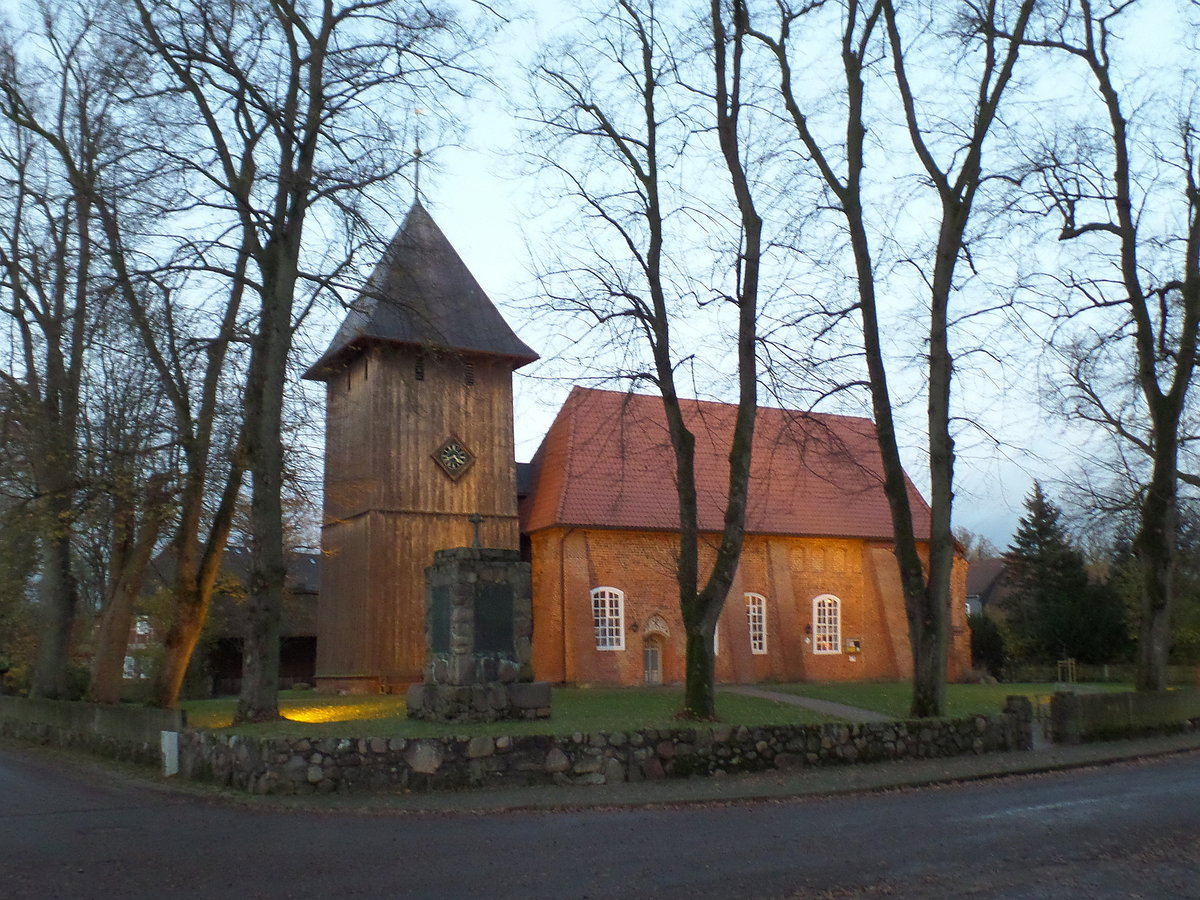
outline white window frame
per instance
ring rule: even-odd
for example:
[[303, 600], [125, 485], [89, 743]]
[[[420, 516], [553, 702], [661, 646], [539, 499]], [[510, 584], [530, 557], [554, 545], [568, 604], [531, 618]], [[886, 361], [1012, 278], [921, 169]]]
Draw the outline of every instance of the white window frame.
[[767, 630], [767, 601], [764, 595], [753, 592], [746, 592], [744, 596], [746, 607], [750, 647], [752, 655], [764, 655], [768, 653]]
[[823, 594], [814, 598], [812, 619], [813, 623], [812, 645], [814, 654], [840, 654], [842, 650], [842, 625], [840, 612], [841, 600], [832, 594]]
[[625, 627], [624, 618], [625, 594], [619, 589], [607, 585], [593, 588], [590, 593], [596, 645], [596, 649], [602, 651], [625, 650]]

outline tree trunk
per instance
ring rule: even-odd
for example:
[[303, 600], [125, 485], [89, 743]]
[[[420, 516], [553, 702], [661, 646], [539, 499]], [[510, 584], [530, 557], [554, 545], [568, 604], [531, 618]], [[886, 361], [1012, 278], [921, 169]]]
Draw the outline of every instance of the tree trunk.
[[[715, 719], [715, 666], [713, 643], [716, 624], [739, 564], [743, 544], [754, 432], [757, 413], [757, 303], [762, 250], [762, 221], [756, 209], [750, 183], [740, 156], [739, 131], [743, 55], [750, 24], [744, 9], [734, 9], [733, 32], [726, 31], [723, 4], [713, 0], [709, 8], [714, 52], [713, 62], [716, 133], [739, 213], [743, 239], [737, 270], [738, 335], [737, 340], [739, 399], [730, 449], [725, 513], [720, 545], [712, 568], [702, 590], [696, 593], [698, 537], [697, 500], [691, 434], [686, 463], [678, 467], [681, 531], [680, 598], [686, 637], [685, 714], [696, 719]], [[690, 548], [690, 585], [684, 585], [684, 547]], [[681, 461], [677, 443], [677, 464]]]
[[109, 600], [102, 613], [97, 635], [97, 644], [93, 658], [87, 697], [92, 702], [111, 704], [120, 702], [124, 673], [124, 663], [137, 600], [145, 583], [145, 575], [169, 510], [166, 500], [163, 476], [153, 475], [145, 490], [141, 525], [137, 526], [134, 521], [136, 514], [130, 504], [118, 513], [123, 550], [115, 552]]
[[163, 708], [173, 708], [178, 701], [189, 665], [205, 625], [225, 546], [230, 532], [242, 478], [241, 452], [239, 448], [210, 527], [208, 541], [202, 552], [200, 543], [201, 517], [204, 513], [204, 464], [191, 462], [174, 544], [176, 559], [172, 616], [164, 636], [164, 656], [156, 675], [151, 698], [152, 705]]
[[75, 516], [74, 503], [74, 482], [72, 440], [61, 432], [61, 426], [46, 424], [46, 428], [50, 433], [43, 445], [45, 457], [36, 464], [35, 477], [38, 489], [44, 494], [39, 511], [41, 554], [40, 614], [41, 624], [37, 654], [31, 680], [30, 696], [64, 700], [69, 692], [68, 670], [71, 642], [78, 604], [78, 589], [75, 576], [72, 537]]
[[944, 676], [932, 673], [928, 654], [936, 645], [929, 640], [933, 620], [929, 607], [929, 593], [914, 530], [907, 482], [900, 457], [881, 342], [873, 269], [865, 226], [857, 194], [848, 193], [846, 209], [858, 275], [859, 304], [876, 435], [893, 532], [894, 548], [904, 598], [913, 664], [913, 695], [911, 711], [916, 718], [940, 715]]
[[[264, 303], [247, 380], [246, 403], [246, 459], [252, 481], [250, 519], [251, 544], [247, 628], [244, 638], [242, 684], [234, 722], [260, 722], [279, 718], [278, 700], [280, 619], [286, 578], [282, 499], [284, 452], [282, 437], [282, 409], [292, 331], [292, 297], [297, 275], [298, 241], [285, 236], [265, 251]], [[300, 221], [295, 221], [293, 234], [299, 235]]]
[[207, 616], [211, 594], [203, 591], [194, 579], [179, 578], [174, 585], [173, 615], [163, 639], [164, 654], [152, 688], [151, 705], [165, 709], [174, 708], [178, 701], [192, 656], [199, 641]]
[[[236, 723], [269, 721], [280, 717], [278, 708], [280, 620], [286, 572], [283, 544], [282, 511], [278, 484], [272, 485], [273, 478], [260, 478], [257, 472], [253, 474], [251, 505], [251, 564], [246, 629], [243, 639], [243, 665], [241, 687], [235, 719]], [[277, 456], [282, 457], [281, 447]]]
[[42, 560], [40, 594], [40, 609], [41, 626], [36, 659], [31, 681], [30, 697], [52, 699], [69, 699], [68, 670], [71, 640], [78, 603], [78, 590], [72, 566], [70, 523], [73, 515], [69, 498], [53, 495], [45, 513], [51, 522], [42, 537]]
[[[1177, 346], [1170, 346], [1166, 293], [1143, 285], [1144, 269], [1138, 257], [1141, 248], [1140, 221], [1134, 187], [1129, 130], [1107, 52], [1109, 16], [1094, 14], [1087, 2], [1079, 6], [1088, 42], [1075, 51], [1088, 63], [1108, 115], [1113, 156], [1112, 201], [1116, 222], [1108, 223], [1118, 239], [1122, 285], [1136, 343], [1135, 376], [1148, 407], [1151, 433], [1144, 445], [1152, 461], [1151, 480], [1142, 506], [1140, 528], [1133, 544], [1142, 570], [1143, 598], [1135, 683], [1138, 690], [1166, 690], [1177, 523], [1178, 454], [1180, 443], [1180, 424], [1196, 363], [1198, 329], [1200, 325], [1200, 217], [1197, 213], [1190, 144], [1184, 143], [1189, 217], [1182, 271]], [[1159, 370], [1168, 357], [1174, 363], [1169, 382], [1164, 392]], [[1164, 307], [1156, 330], [1150, 300], [1156, 296]], [[1085, 232], [1070, 221], [1063, 233], [1071, 238]], [[1159, 238], [1147, 245], [1158, 246]]]
[[[953, 286], [953, 276], [968, 217], [969, 203], [945, 195], [942, 201], [942, 218], [931, 289], [929, 360], [929, 390], [927, 424], [930, 450], [930, 522], [928, 579], [917, 599], [918, 615], [909, 624], [914, 656], [914, 676], [911, 714], [917, 718], [942, 716], [950, 620], [951, 582], [955, 550], [952, 525], [954, 442], [950, 432], [953, 359], [949, 344], [948, 310]], [[975, 172], [967, 180], [976, 181], [979, 175]]]
[[97, 634], [95, 651], [91, 665], [87, 699], [92, 702], [104, 704], [114, 704], [120, 702], [124, 676], [124, 661], [128, 651], [129, 635], [133, 623], [135, 606], [140, 584], [123, 579], [103, 612]]
[[702, 627], [688, 628], [686, 635], [686, 671], [684, 707], [690, 718], [699, 720], [712, 719], [715, 715], [715, 663], [713, 651], [713, 638], [714, 630], [711, 626], [707, 630]]
[[910, 630], [914, 668], [911, 715], [916, 718], [941, 716], [944, 703], [946, 654], [945, 629], [937, 626], [936, 610], [937, 602], [932, 588], [926, 595], [922, 612], [932, 620], [922, 622], [920, 627]]
[[1159, 691], [1167, 689], [1167, 672], [1170, 641], [1170, 602], [1173, 594], [1174, 564], [1177, 525], [1176, 474], [1176, 445], [1170, 438], [1177, 429], [1160, 429], [1154, 449], [1154, 472], [1142, 509], [1141, 525], [1134, 543], [1142, 573], [1143, 594], [1135, 682], [1138, 691]]

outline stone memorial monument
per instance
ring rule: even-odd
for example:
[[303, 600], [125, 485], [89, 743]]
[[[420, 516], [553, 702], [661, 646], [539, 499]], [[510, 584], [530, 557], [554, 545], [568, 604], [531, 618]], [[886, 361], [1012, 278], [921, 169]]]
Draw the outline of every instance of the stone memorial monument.
[[481, 548], [477, 545], [436, 551], [433, 565], [426, 569], [425, 614], [426, 659], [423, 683], [411, 685], [406, 699], [409, 718], [451, 722], [546, 718], [550, 716], [551, 692], [549, 683], [532, 681], [531, 655], [532, 615], [530, 567], [515, 550]]

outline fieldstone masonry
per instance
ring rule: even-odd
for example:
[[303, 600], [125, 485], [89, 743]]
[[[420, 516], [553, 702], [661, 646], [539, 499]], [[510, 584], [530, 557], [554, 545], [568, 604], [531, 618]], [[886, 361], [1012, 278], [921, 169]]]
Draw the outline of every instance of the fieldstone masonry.
[[427, 653], [423, 684], [412, 685], [407, 694], [407, 714], [412, 718], [450, 722], [545, 718], [550, 715], [551, 695], [550, 684], [532, 682], [531, 658], [532, 618], [530, 566], [521, 560], [518, 551], [472, 547], [436, 551], [433, 565], [426, 570], [425, 628]]
[[548, 783], [586, 785], [847, 764], [878, 761], [957, 756], [1020, 749], [1028, 730], [1017, 709], [994, 715], [947, 720], [796, 726], [722, 726], [554, 736], [487, 736], [410, 739], [400, 738], [257, 739], [210, 732], [185, 732], [181, 742], [181, 774], [190, 779], [209, 780], [258, 794], [298, 794], [396, 789], [427, 790]]

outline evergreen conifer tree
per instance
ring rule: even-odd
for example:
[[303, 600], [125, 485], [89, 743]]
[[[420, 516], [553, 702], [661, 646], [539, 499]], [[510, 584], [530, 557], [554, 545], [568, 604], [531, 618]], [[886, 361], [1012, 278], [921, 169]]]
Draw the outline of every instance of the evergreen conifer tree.
[[1061, 521], [1062, 513], [1035, 481], [1032, 493], [1025, 499], [1026, 515], [1022, 517], [1006, 555], [1005, 581], [1008, 588], [1004, 604], [1015, 643], [1014, 651], [1030, 660], [1045, 660], [1069, 657], [1092, 663], [1108, 662], [1121, 653], [1126, 639], [1120, 599], [1106, 585], [1090, 583], [1082, 553], [1075, 547]]

